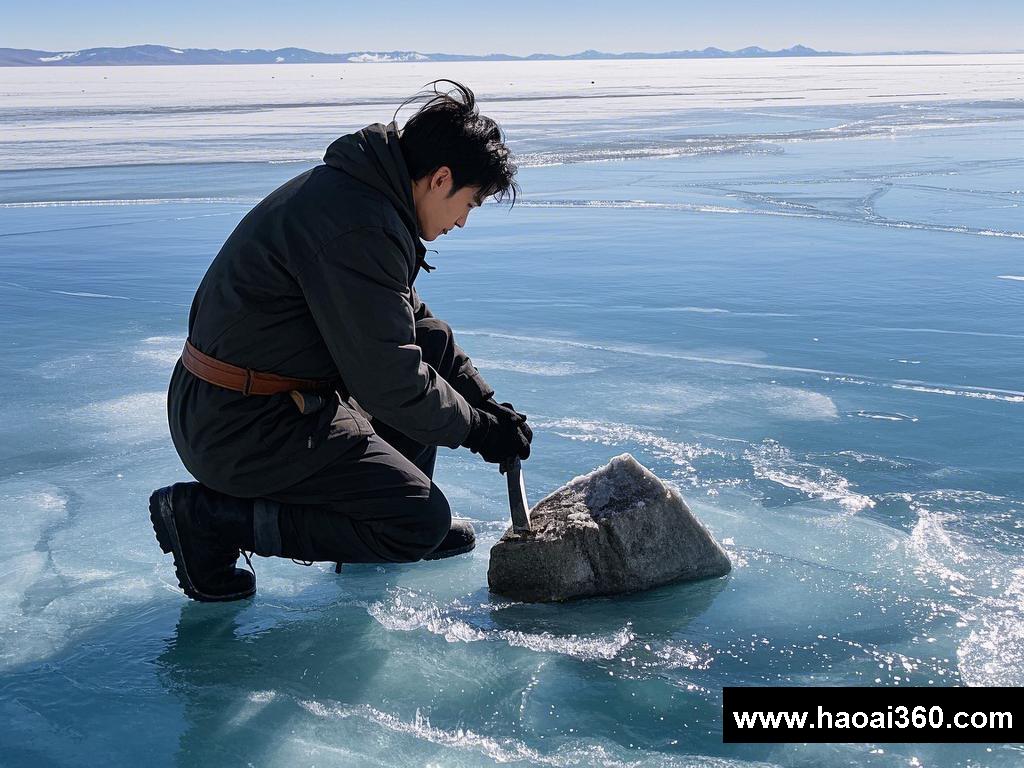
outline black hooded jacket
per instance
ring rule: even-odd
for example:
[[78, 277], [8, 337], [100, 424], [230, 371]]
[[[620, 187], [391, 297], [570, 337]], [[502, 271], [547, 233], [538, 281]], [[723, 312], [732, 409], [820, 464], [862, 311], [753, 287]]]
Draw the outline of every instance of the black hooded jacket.
[[[227, 363], [288, 377], [326, 379], [339, 376], [362, 410], [423, 444], [458, 447], [469, 432], [471, 405], [493, 393], [467, 357], [454, 382], [447, 382], [424, 362], [415, 340], [415, 321], [433, 315], [412, 288], [426, 252], [419, 238], [409, 174], [399, 144], [396, 124], [375, 124], [332, 142], [322, 164], [282, 185], [249, 212], [232, 233], [209, 268], [195, 296], [189, 319], [189, 339], [199, 350]], [[260, 496], [281, 490], [315, 473], [373, 431], [365, 416], [345, 400], [316, 414], [301, 415], [287, 393], [269, 396], [247, 396], [203, 382], [185, 371], [179, 360], [173, 372], [167, 401], [172, 440], [186, 468], [202, 483], [235, 496]]]

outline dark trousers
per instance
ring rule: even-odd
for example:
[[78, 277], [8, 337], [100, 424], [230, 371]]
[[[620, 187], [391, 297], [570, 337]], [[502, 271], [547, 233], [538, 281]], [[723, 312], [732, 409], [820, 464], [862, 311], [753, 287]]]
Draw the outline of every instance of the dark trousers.
[[[437, 547], [451, 527], [451, 513], [448, 500], [432, 480], [437, 448], [420, 444], [388, 425], [373, 420], [374, 432], [326, 468], [294, 485], [255, 501], [254, 517], [255, 551], [262, 555], [275, 555], [310, 561], [362, 562], [367, 563], [417, 561]], [[416, 323], [416, 338], [425, 362], [447, 381], [453, 381], [467, 359], [454, 342], [450, 326], [432, 316]]]

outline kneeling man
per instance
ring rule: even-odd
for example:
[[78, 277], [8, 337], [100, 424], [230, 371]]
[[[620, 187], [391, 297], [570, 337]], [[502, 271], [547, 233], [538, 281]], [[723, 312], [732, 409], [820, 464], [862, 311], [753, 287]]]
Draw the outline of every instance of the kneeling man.
[[432, 479], [437, 446], [466, 447], [494, 464], [529, 457], [532, 430], [510, 403], [499, 403], [444, 321], [434, 317], [413, 286], [420, 269], [429, 270], [423, 244], [464, 225], [471, 210], [489, 197], [516, 199], [515, 166], [495, 121], [478, 114], [472, 90], [447, 80], [454, 88], [434, 94], [399, 131], [395, 123], [375, 124], [336, 140], [327, 150], [324, 162], [274, 191], [243, 218], [210, 266], [191, 305], [186, 346], [170, 381], [168, 407], [171, 437], [184, 465], [199, 482], [177, 484], [155, 491], [150, 500], [150, 517], [162, 551], [172, 554], [179, 585], [190, 599], [227, 602], [254, 594], [255, 574], [235, 567], [241, 552], [313, 562], [407, 562], [451, 556], [473, 549], [476, 537], [468, 521], [452, 520], [449, 503]]

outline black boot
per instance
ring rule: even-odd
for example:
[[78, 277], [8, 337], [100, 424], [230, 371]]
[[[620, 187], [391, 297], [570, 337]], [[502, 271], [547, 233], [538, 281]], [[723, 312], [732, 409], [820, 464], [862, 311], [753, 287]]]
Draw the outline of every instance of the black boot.
[[[449, 531], [439, 545], [431, 552], [423, 556], [422, 560], [437, 560], [469, 552], [475, 548], [475, 531], [469, 520], [453, 519]], [[343, 562], [335, 562], [335, 573], [341, 574], [343, 566]]]
[[235, 568], [240, 552], [253, 549], [253, 501], [222, 495], [196, 482], [177, 484], [156, 490], [150, 497], [150, 517], [159, 545], [164, 553], [172, 553], [179, 585], [190, 599], [207, 602], [228, 601], [251, 597], [255, 592], [255, 573]]
[[460, 519], [452, 519], [451, 528], [436, 549], [423, 556], [423, 560], [437, 560], [469, 552], [475, 548], [475, 532], [473, 526], [468, 520]]

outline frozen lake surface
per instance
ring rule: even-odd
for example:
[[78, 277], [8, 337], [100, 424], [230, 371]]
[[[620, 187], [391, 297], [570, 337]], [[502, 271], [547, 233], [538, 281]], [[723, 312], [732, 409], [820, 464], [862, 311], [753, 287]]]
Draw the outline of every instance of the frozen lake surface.
[[[1024, 55], [625, 62], [0, 69], [0, 442], [0, 716], [6, 765], [438, 765], [1017, 766], [1024, 758], [1018, 745], [722, 745], [722, 685], [1024, 685], [1024, 100]], [[183, 342], [191, 295], [223, 240], [254, 202], [313, 163], [335, 136], [390, 117], [400, 100], [441, 75], [467, 82], [522, 160], [523, 197], [513, 210], [487, 204], [427, 258], [439, 268], [416, 283], [434, 313], [446, 319], [499, 395], [529, 414], [537, 437], [524, 470], [531, 502], [626, 450], [679, 490], [732, 556], [735, 571], [721, 579], [560, 606], [515, 604], [487, 595], [488, 550], [509, 523], [504, 478], [467, 451], [441, 451], [436, 478], [457, 514], [474, 519], [481, 541], [473, 555], [435, 563], [334, 569], [258, 558], [256, 599], [218, 607], [185, 600], [149, 526], [146, 502], [152, 488], [186, 478], [166, 432], [165, 384]]]

